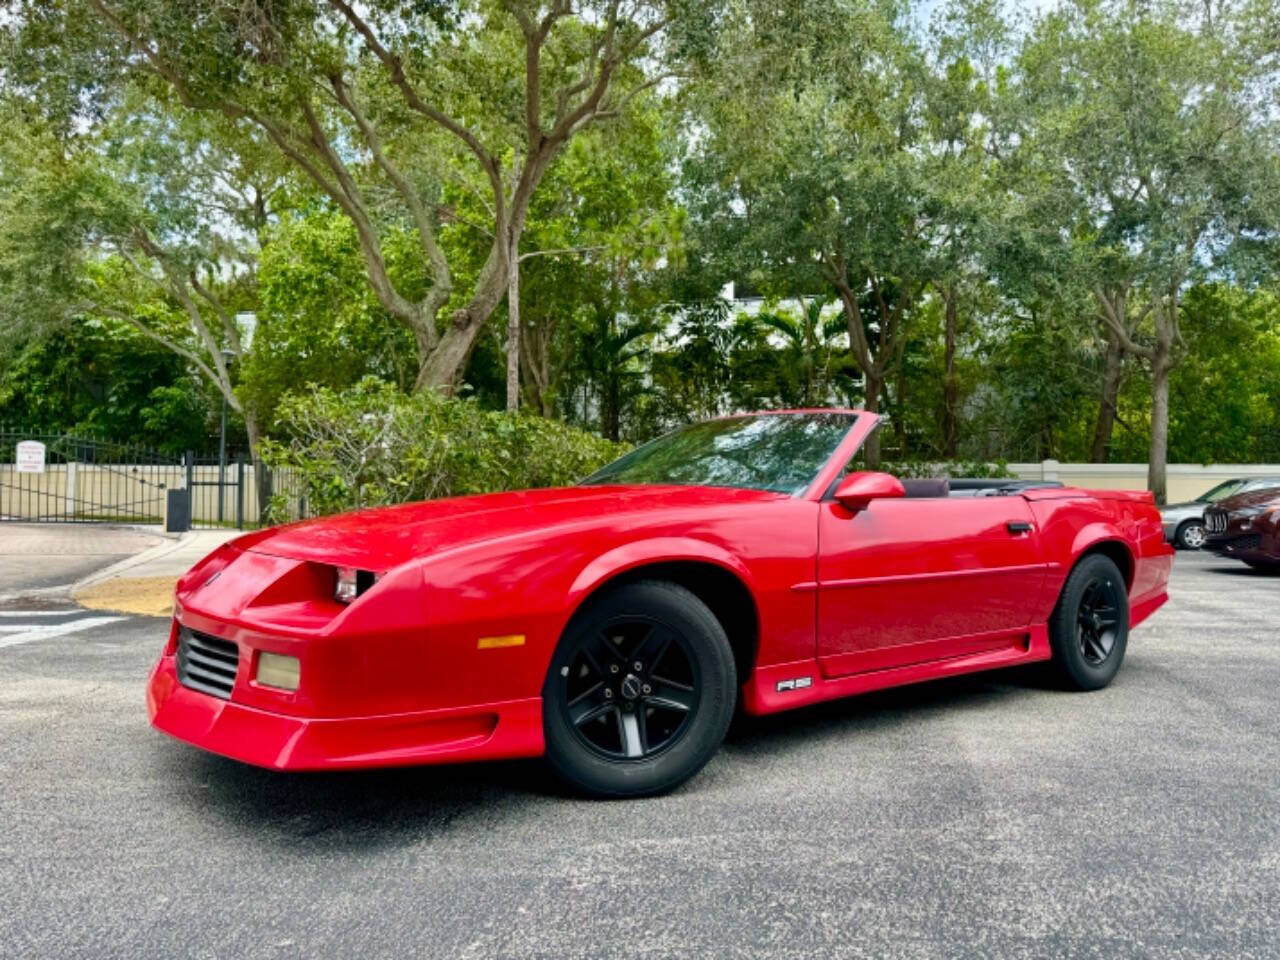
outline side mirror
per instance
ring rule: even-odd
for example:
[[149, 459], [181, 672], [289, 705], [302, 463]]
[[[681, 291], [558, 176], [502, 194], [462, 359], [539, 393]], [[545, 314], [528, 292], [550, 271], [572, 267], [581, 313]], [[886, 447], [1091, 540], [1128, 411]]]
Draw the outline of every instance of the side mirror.
[[833, 498], [849, 511], [856, 512], [866, 508], [872, 500], [888, 498], [901, 498], [905, 496], [905, 490], [900, 480], [890, 474], [878, 472], [854, 472], [847, 475], [836, 488]]

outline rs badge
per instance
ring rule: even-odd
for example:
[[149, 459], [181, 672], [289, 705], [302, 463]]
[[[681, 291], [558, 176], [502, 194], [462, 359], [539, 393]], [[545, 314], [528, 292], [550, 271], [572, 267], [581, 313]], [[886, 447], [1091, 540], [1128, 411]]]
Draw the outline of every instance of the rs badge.
[[805, 689], [812, 685], [812, 676], [802, 677], [778, 681], [776, 685], [777, 692], [784, 692]]

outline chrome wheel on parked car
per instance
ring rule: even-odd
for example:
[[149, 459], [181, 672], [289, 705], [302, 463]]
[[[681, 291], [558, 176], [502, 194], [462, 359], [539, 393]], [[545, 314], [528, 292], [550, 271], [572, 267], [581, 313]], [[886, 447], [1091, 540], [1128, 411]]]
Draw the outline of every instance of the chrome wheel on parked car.
[[1199, 520], [1188, 520], [1179, 526], [1175, 536], [1176, 545], [1186, 549], [1197, 550], [1202, 548], [1207, 537], [1207, 532], [1204, 522]]

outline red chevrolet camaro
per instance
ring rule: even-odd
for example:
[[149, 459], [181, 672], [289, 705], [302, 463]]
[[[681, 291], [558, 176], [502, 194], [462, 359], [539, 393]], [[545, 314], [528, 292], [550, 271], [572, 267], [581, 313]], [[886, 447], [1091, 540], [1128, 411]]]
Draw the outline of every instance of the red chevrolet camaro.
[[749, 714], [767, 714], [889, 686], [1045, 660], [1072, 689], [1093, 690], [1109, 684], [1123, 660], [1129, 630], [1164, 603], [1172, 558], [1151, 495], [999, 481], [909, 481], [857, 469], [859, 449], [878, 423], [874, 413], [822, 410], [735, 416], [686, 427], [635, 450], [573, 487], [465, 497], [368, 510], [254, 532], [217, 549], [179, 580], [170, 638], [149, 680], [148, 705], [154, 726], [182, 740], [237, 760], [281, 770], [336, 769], [544, 755], [574, 788], [601, 797], [665, 792], [700, 770], [720, 744], [737, 703]]

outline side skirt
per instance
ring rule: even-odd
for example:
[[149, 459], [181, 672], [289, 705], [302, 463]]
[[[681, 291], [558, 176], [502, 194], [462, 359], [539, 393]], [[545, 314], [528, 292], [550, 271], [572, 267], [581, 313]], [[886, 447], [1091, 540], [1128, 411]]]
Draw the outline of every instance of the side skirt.
[[1047, 624], [1039, 624], [1028, 628], [1029, 640], [1027, 648], [1012, 646], [905, 666], [871, 671], [829, 679], [823, 678], [816, 658], [758, 667], [742, 691], [744, 712], [753, 715], [763, 715], [877, 690], [963, 674], [1047, 660], [1051, 657]]

